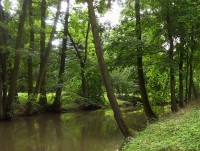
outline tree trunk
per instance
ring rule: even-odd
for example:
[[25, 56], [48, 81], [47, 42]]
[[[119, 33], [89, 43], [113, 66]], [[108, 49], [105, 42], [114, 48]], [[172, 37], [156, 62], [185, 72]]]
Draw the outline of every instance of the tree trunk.
[[33, 92], [33, 71], [32, 54], [34, 50], [34, 42], [35, 44], [34, 38], [35, 40], [34, 35], [34, 26], [33, 15], [32, 0], [30, 0], [29, 3], [29, 18], [30, 34], [30, 45], [28, 57], [28, 96], [30, 96]]
[[[1, 74], [2, 73], [0, 70], [0, 120], [4, 119], [5, 117], [4, 112], [4, 108], [3, 95], [3, 80]], [[0, 58], [1, 60], [1, 56]], [[0, 69], [1, 71], [1, 67]]]
[[40, 89], [42, 82], [42, 81], [44, 77], [48, 62], [50, 52], [52, 48], [52, 42], [55, 36], [54, 37], [56, 30], [56, 26], [59, 18], [61, 6], [61, 0], [59, 0], [57, 7], [56, 17], [55, 17], [51, 33], [50, 38], [48, 42], [47, 46], [44, 53], [44, 57], [41, 63], [41, 69], [38, 76], [36, 83], [36, 88], [35, 86], [33, 97], [32, 96], [27, 104], [27, 106], [26, 113], [30, 115], [33, 113], [33, 107], [32, 109], [33, 102], [36, 102], [37, 97], [40, 90]]
[[189, 66], [189, 60], [188, 49], [185, 51], [187, 51], [186, 54], [186, 76], [185, 81], [186, 85], [185, 90], [185, 101], [187, 105], [188, 101], [188, 80]]
[[[0, 25], [0, 47], [3, 47], [1, 48], [0, 49], [0, 120], [4, 119], [5, 117], [5, 102], [7, 95], [7, 87], [6, 83], [7, 75], [7, 54], [4, 49], [7, 45], [7, 38], [6, 31], [3, 26]], [[1, 4], [1, 0], [0, 1], [0, 22], [2, 22], [2, 24], [5, 20], [4, 12], [3, 8]]]
[[152, 109], [149, 102], [146, 90], [145, 83], [144, 75], [143, 70], [142, 52], [142, 46], [141, 31], [140, 14], [140, 0], [136, 0], [135, 3], [136, 22], [136, 28], [137, 44], [137, 64], [138, 78], [140, 90], [141, 96], [143, 103], [144, 110], [146, 115], [150, 120], [153, 119], [157, 118]]
[[[46, 4], [46, 0], [42, 0], [41, 3], [41, 29], [42, 29], [40, 33], [40, 54], [41, 52], [40, 57], [40, 72], [42, 69], [41, 70], [42, 66], [42, 61], [44, 57], [45, 50], [45, 46], [46, 32], [45, 34], [46, 25], [45, 20], [46, 22], [46, 8], [47, 8]], [[39, 103], [42, 108], [46, 108], [45, 107], [47, 104], [46, 89], [46, 71], [45, 71], [43, 79], [41, 84], [40, 93]]]
[[100, 69], [102, 77], [102, 79], [103, 79], [107, 94], [111, 107], [114, 113], [114, 117], [123, 135], [126, 137], [133, 135], [132, 131], [131, 130], [126, 124], [124, 120], [118, 104], [115, 97], [111, 82], [109, 78], [106, 66], [104, 59], [102, 50], [101, 45], [100, 38], [98, 32], [97, 23], [92, 0], [87, 0], [89, 16], [91, 24], [93, 36], [95, 48], [96, 53]]
[[10, 114], [15, 94], [17, 82], [19, 72], [20, 62], [20, 58], [21, 58], [20, 54], [20, 50], [22, 46], [22, 41], [24, 29], [25, 20], [26, 16], [26, 14], [29, 4], [29, 0], [24, 0], [23, 2], [22, 13], [20, 15], [19, 23], [18, 27], [18, 31], [16, 39], [15, 51], [14, 60], [14, 66], [12, 70], [10, 86], [8, 96], [6, 102], [6, 117], [9, 118], [10, 118], [11, 114]]
[[68, 26], [69, 12], [69, 8], [70, 2], [71, 1], [67, 0], [67, 8], [65, 16], [64, 32], [63, 34], [64, 36], [62, 44], [62, 48], [60, 58], [60, 65], [58, 81], [58, 87], [57, 87], [55, 99], [53, 104], [53, 108], [55, 111], [59, 111], [61, 106], [61, 96], [63, 85], [63, 75], [65, 71], [65, 63], [67, 47], [67, 42]]
[[82, 80], [81, 86], [82, 84], [82, 96], [86, 98], [87, 96], [88, 98], [87, 91], [88, 91], [87, 88], [87, 83], [85, 75], [85, 68], [87, 60], [87, 57], [88, 53], [87, 55], [88, 47], [88, 42], [90, 27], [90, 23], [88, 19], [88, 23], [87, 30], [85, 40], [85, 47], [84, 58], [83, 63], [84, 61], [84, 65], [85, 66], [81, 65], [81, 80], [82, 78], [81, 82]]
[[184, 44], [182, 38], [181, 39], [181, 45], [180, 43], [181, 46], [179, 52], [179, 105], [182, 109], [184, 107], [184, 103], [183, 92], [183, 63], [184, 51], [183, 53], [184, 47], [183, 48]]
[[175, 77], [174, 73], [175, 75], [174, 68], [174, 62], [173, 55], [174, 57], [173, 53], [174, 47], [173, 43], [172, 28], [172, 18], [168, 15], [166, 16], [167, 26], [168, 38], [170, 45], [169, 52], [168, 50], [169, 55], [170, 71], [170, 86], [171, 102], [171, 111], [174, 112], [178, 111], [178, 110], [175, 98]]
[[188, 94], [188, 101], [191, 101], [192, 99], [192, 93], [194, 93], [195, 97], [195, 99], [198, 99], [198, 95], [196, 91], [195, 93], [195, 90], [193, 76], [193, 69], [194, 71], [193, 66], [193, 58], [194, 54], [195, 46], [194, 36], [192, 34], [191, 39], [191, 49], [189, 61], [189, 79]]
[[[81, 83], [82, 81], [81, 85], [82, 89], [82, 94], [81, 92], [82, 97], [86, 97], [86, 89], [87, 89], [86, 85], [85, 70], [86, 58], [82, 59], [82, 57], [80, 53], [79, 49], [73, 39], [70, 33], [69, 32], [68, 30], [68, 35], [76, 52], [76, 55], [79, 60], [81, 69]], [[86, 51], [85, 53], [87, 53]]]

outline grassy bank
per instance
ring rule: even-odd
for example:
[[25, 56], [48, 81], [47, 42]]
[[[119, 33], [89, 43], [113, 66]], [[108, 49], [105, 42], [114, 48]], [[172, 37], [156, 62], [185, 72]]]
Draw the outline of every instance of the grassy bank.
[[135, 139], [130, 139], [123, 149], [123, 151], [169, 151], [167, 150], [174, 151], [199, 151], [200, 149], [200, 108], [198, 103], [194, 106], [179, 111], [178, 113], [172, 114], [167, 117], [160, 119], [159, 121], [152, 124], [148, 125], [146, 129], [140, 133], [138, 135]]

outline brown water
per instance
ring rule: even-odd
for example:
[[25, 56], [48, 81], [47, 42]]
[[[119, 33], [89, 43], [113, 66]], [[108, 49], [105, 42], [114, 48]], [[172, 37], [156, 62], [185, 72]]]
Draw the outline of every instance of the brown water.
[[[124, 138], [121, 134], [113, 118], [112, 111], [110, 110], [99, 110], [95, 111], [76, 113], [54, 114], [42, 115], [34, 117], [26, 117], [11, 121], [4, 122], [0, 122], [0, 151], [116, 151], [124, 141]], [[137, 130], [141, 130], [144, 126], [146, 120], [142, 112], [134, 113], [127, 110], [124, 112], [127, 122], [133, 129]]]

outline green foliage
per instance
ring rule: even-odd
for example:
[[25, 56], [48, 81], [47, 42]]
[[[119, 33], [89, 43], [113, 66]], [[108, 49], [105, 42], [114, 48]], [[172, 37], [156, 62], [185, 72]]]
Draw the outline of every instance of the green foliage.
[[130, 139], [126, 145], [123, 150], [126, 151], [145, 151], [166, 150], [199, 150], [200, 148], [200, 134], [199, 136], [200, 129], [199, 124], [200, 126], [200, 110], [191, 108], [192, 109], [187, 109], [185, 113], [183, 109], [180, 113], [174, 116], [175, 115], [173, 115], [166, 119], [162, 119], [154, 124], [150, 124], [143, 132], [139, 133], [137, 137], [133, 139]]
[[86, 71], [85, 75], [86, 75], [87, 86], [88, 96], [88, 100], [86, 100], [92, 103], [90, 104], [97, 104], [101, 105], [105, 103], [104, 94], [103, 84], [99, 69], [97, 62], [95, 62], [91, 63], [93, 62], [90, 63], [94, 65], [90, 65]]
[[111, 73], [111, 75], [112, 83], [116, 93], [120, 95], [125, 95], [134, 94], [134, 95], [138, 93], [138, 89], [137, 80], [133, 78], [137, 76], [133, 73], [135, 73], [135, 69], [131, 67], [130, 68], [126, 67], [128, 68], [122, 69], [118, 68], [113, 70]]

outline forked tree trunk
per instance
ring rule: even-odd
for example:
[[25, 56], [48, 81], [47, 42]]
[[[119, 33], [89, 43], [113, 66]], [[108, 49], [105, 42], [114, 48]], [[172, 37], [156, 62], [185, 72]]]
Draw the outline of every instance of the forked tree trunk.
[[11, 115], [10, 114], [12, 107], [11, 109], [13, 102], [16, 90], [17, 81], [19, 72], [20, 62], [21, 57], [20, 54], [20, 50], [22, 46], [22, 41], [24, 30], [25, 19], [26, 17], [27, 11], [29, 4], [29, 0], [24, 0], [23, 3], [22, 9], [22, 13], [20, 15], [18, 29], [16, 40], [15, 48], [14, 61], [14, 66], [12, 70], [10, 85], [10, 86], [7, 99], [6, 102], [6, 117], [9, 118], [10, 118]]
[[[40, 54], [41, 52], [40, 57], [40, 70], [43, 70], [41, 69], [42, 67], [42, 61], [44, 57], [45, 50], [45, 46], [46, 32], [45, 34], [46, 25], [45, 20], [46, 22], [46, 11], [47, 7], [46, 0], [42, 0], [41, 3], [41, 29], [42, 29], [40, 33]], [[39, 103], [42, 108], [45, 108], [46, 104], [47, 105], [46, 88], [46, 71], [45, 71], [43, 79], [41, 84], [40, 93]]]
[[85, 68], [87, 60], [87, 56], [88, 44], [88, 40], [90, 28], [90, 23], [88, 20], [88, 25], [86, 33], [85, 42], [85, 48], [84, 57], [81, 56], [79, 49], [73, 39], [70, 33], [69, 34], [69, 30], [68, 33], [69, 37], [76, 52], [76, 55], [79, 60], [81, 69], [81, 90], [82, 88], [81, 95], [82, 97], [86, 98], [88, 97], [87, 84], [86, 78], [85, 75]]
[[69, 8], [70, 2], [71, 1], [67, 0], [67, 8], [65, 16], [64, 32], [63, 34], [64, 36], [62, 44], [62, 48], [60, 58], [60, 65], [58, 81], [58, 87], [57, 87], [55, 99], [53, 105], [53, 110], [58, 111], [60, 110], [61, 104], [61, 96], [63, 85], [64, 80], [63, 79], [63, 75], [65, 71], [65, 63], [67, 47], [67, 43], [68, 27], [69, 12]]
[[124, 136], [127, 137], [133, 135], [133, 133], [129, 127], [127, 125], [124, 120], [118, 104], [115, 97], [111, 82], [109, 78], [106, 66], [104, 59], [102, 50], [101, 45], [100, 38], [98, 32], [97, 23], [95, 14], [94, 10], [93, 1], [91, 0], [87, 0], [88, 6], [89, 16], [92, 29], [93, 36], [95, 48], [96, 53], [102, 77], [106, 90], [109, 101], [112, 109], [114, 113], [114, 117], [117, 123], [119, 128]]
[[30, 115], [33, 113], [33, 103], [36, 102], [37, 97], [39, 92], [40, 92], [40, 89], [42, 82], [47, 66], [50, 52], [52, 48], [52, 43], [55, 36], [54, 37], [56, 30], [56, 26], [59, 18], [61, 6], [61, 0], [59, 0], [57, 7], [57, 10], [53, 25], [49, 41], [48, 42], [47, 46], [44, 53], [44, 57], [41, 63], [41, 69], [38, 76], [36, 83], [36, 86], [34, 90], [33, 96], [30, 98], [28, 104], [27, 102], [27, 106], [26, 113]]
[[141, 96], [143, 103], [143, 105], [145, 113], [149, 120], [157, 118], [152, 109], [149, 102], [147, 93], [146, 91], [145, 82], [143, 70], [143, 64], [142, 57], [143, 53], [142, 46], [141, 31], [140, 14], [140, 0], [136, 0], [135, 3], [136, 22], [136, 29], [137, 43], [137, 65], [138, 77], [139, 85]]
[[[178, 111], [178, 110], [175, 98], [175, 79], [174, 64], [174, 58], [173, 60], [174, 54], [173, 52], [174, 48], [173, 40], [172, 29], [172, 19], [170, 15], [168, 13], [166, 17], [167, 24], [167, 28], [168, 38], [170, 46], [169, 50], [168, 51], [169, 55], [170, 71], [170, 87], [171, 103], [171, 111], [174, 112]], [[168, 5], [167, 7], [169, 7]]]

